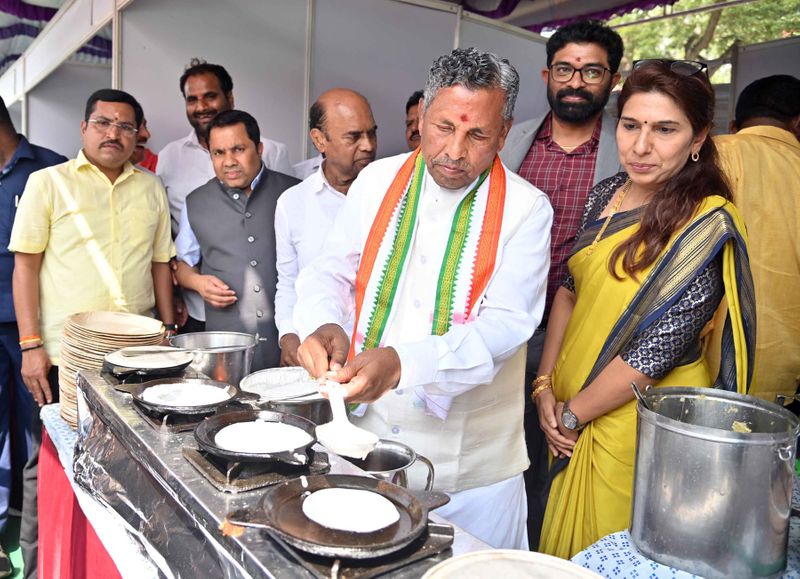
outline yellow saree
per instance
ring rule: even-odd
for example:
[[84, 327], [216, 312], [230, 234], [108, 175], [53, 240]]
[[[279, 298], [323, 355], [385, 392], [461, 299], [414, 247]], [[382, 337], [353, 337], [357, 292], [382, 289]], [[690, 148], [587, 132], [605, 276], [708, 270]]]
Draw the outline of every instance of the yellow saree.
[[[660, 257], [648, 269], [637, 274], [638, 282], [625, 275], [620, 281], [609, 274], [606, 265], [615, 247], [638, 229], [638, 217], [614, 216], [606, 235], [590, 253], [587, 249], [597, 230], [588, 225], [569, 260], [569, 268], [574, 278], [577, 300], [566, 330], [553, 375], [553, 390], [557, 400], [568, 401], [592, 381], [634, 336], [656, 320], [720, 251], [728, 309], [723, 364], [716, 386], [745, 392], [752, 371], [750, 358], [755, 337], [753, 295], [743, 238], [744, 226], [736, 208], [722, 197], [707, 197], [691, 221], [673, 236]], [[553, 479], [544, 520], [540, 551], [568, 559], [607, 534], [625, 529], [629, 526], [636, 436], [636, 403], [632, 401], [588, 423], [581, 432], [571, 460]], [[701, 357], [696, 362], [675, 367], [657, 385], [709, 386], [713, 384], [705, 359]]]

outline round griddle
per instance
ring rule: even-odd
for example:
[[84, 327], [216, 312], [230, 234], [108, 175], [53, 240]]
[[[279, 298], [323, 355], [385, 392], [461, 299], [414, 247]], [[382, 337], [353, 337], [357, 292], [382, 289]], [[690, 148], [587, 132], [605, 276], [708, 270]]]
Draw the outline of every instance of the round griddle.
[[[311, 554], [334, 558], [365, 559], [380, 557], [393, 553], [409, 545], [425, 531], [428, 521], [428, 509], [446, 504], [450, 497], [442, 493], [416, 494], [388, 482], [368, 477], [345, 475], [316, 475], [297, 478], [271, 487], [264, 494], [257, 508], [253, 511], [239, 511], [228, 516], [233, 524], [267, 529], [291, 546]], [[329, 529], [311, 520], [303, 513], [302, 503], [312, 492], [328, 488], [343, 488], [373, 491], [393, 502], [400, 515], [399, 521], [379, 531], [368, 533], [358, 533]]]
[[[178, 378], [165, 378], [153, 380], [137, 385], [131, 391], [134, 400], [147, 410], [163, 414], [200, 415], [213, 413], [221, 405], [228, 403], [235, 398], [239, 397], [240, 393], [238, 388], [226, 383], [208, 379], [176, 377]], [[151, 387], [163, 384], [193, 384], [209, 386], [223, 390], [228, 394], [228, 399], [217, 403], [194, 406], [173, 406], [150, 402], [143, 398], [144, 391]]]
[[[194, 432], [195, 438], [201, 448], [211, 454], [230, 461], [247, 462], [264, 462], [277, 461], [295, 465], [305, 465], [310, 463], [309, 451], [316, 442], [315, 425], [310, 421], [299, 416], [278, 412], [262, 410], [239, 410], [230, 412], [225, 411], [205, 419], [196, 427]], [[221, 448], [216, 445], [215, 438], [218, 432], [227, 426], [241, 422], [253, 422], [255, 421], [278, 422], [296, 427], [305, 432], [311, 437], [311, 441], [306, 445], [286, 451], [271, 453], [251, 453], [239, 452]]]

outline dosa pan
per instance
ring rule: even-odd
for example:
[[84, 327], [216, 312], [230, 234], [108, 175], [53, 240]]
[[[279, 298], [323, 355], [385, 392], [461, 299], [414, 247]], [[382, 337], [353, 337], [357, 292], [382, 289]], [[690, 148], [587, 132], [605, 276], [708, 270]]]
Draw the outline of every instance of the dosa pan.
[[[220, 406], [228, 403], [234, 399], [241, 397], [240, 390], [236, 387], [226, 383], [208, 379], [175, 377], [177, 378], [163, 378], [142, 383], [132, 388], [131, 393], [135, 401], [146, 409], [155, 412], [163, 414], [199, 415], [213, 413]], [[229, 395], [226, 400], [210, 404], [186, 406], [175, 406], [152, 402], [144, 399], [143, 394], [148, 388], [164, 384], [181, 384], [209, 386], [223, 390]]]
[[[230, 412], [221, 412], [204, 420], [195, 428], [194, 435], [197, 442], [202, 449], [225, 460], [241, 462], [263, 462], [278, 461], [295, 465], [305, 465], [311, 463], [309, 451], [316, 442], [315, 425], [307, 419], [295, 415], [271, 411], [259, 410], [238, 410]], [[240, 422], [255, 422], [253, 421], [278, 422], [293, 426], [305, 432], [312, 438], [308, 444], [297, 448], [279, 452], [269, 453], [251, 453], [241, 452], [220, 448], [215, 441], [216, 434], [225, 427]]]
[[[450, 500], [444, 493], [430, 492], [415, 493], [385, 481], [368, 477], [345, 475], [316, 475], [302, 477], [284, 482], [269, 488], [264, 494], [258, 506], [253, 510], [244, 509], [228, 515], [228, 520], [236, 525], [266, 529], [291, 546], [311, 554], [334, 558], [367, 559], [385, 556], [402, 549], [419, 537], [426, 529], [428, 521], [428, 510], [444, 505]], [[379, 531], [368, 533], [359, 533], [330, 529], [311, 520], [303, 513], [302, 503], [312, 492], [328, 488], [344, 488], [364, 490], [375, 492], [391, 501], [400, 513], [399, 521]]]

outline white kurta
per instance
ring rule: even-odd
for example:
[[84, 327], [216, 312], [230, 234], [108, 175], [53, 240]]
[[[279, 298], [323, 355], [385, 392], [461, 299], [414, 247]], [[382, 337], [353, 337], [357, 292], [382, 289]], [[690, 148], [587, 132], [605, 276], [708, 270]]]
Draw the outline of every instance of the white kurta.
[[[332, 188], [326, 180], [321, 165], [315, 172], [301, 183], [286, 190], [278, 199], [275, 216], [276, 251], [278, 280], [275, 301], [275, 320], [280, 338], [287, 333], [296, 333], [293, 322], [293, 311], [297, 300], [295, 285], [299, 272], [317, 258], [323, 249], [324, 243], [346, 198], [344, 194]], [[352, 328], [352, 322], [344, 328], [349, 332]]]
[[[432, 460], [436, 469], [436, 488], [450, 493], [455, 499], [448, 508], [455, 523], [495, 546], [523, 547], [525, 514], [524, 493], [510, 493], [518, 498], [517, 510], [508, 508], [509, 485], [519, 488], [522, 474], [528, 464], [522, 419], [524, 404], [524, 346], [541, 320], [549, 265], [549, 244], [552, 213], [547, 196], [519, 177], [506, 170], [506, 199], [495, 269], [473, 321], [454, 326], [443, 336], [430, 336], [437, 281], [455, 209], [473, 185], [457, 191], [442, 189], [427, 175], [423, 184], [414, 239], [396, 297], [396, 306], [384, 337], [384, 345], [395, 347], [401, 362], [401, 378], [397, 389], [370, 405], [360, 424], [384, 438], [401, 440]], [[302, 338], [324, 323], [344, 323], [352, 305], [351, 295], [362, 250], [383, 196], [408, 154], [376, 161], [363, 170], [350, 189], [343, 208], [319, 258], [299, 276], [297, 284], [298, 300], [294, 320]], [[427, 395], [454, 397], [445, 421], [432, 416], [415, 390], [419, 387]], [[506, 525], [521, 527], [510, 531]]]

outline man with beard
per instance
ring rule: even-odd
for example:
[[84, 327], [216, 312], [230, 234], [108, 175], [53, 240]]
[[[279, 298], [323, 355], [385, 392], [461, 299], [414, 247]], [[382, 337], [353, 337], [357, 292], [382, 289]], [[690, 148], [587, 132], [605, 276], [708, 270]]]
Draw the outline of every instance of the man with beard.
[[256, 345], [252, 366], [253, 371], [278, 366], [280, 357], [274, 312], [275, 289], [277, 282], [274, 225], [277, 198], [288, 188], [298, 183], [296, 178], [267, 169], [262, 160], [263, 146], [257, 121], [245, 111], [229, 110], [218, 114], [209, 125], [208, 141], [215, 174], [208, 182], [188, 195], [181, 216], [180, 229], [176, 242], [178, 257], [176, 277], [181, 286], [198, 292], [206, 302], [207, 325], [208, 331], [230, 331], [256, 334], [263, 339]]
[[[501, 157], [508, 167], [549, 195], [554, 211], [551, 239], [551, 262], [544, 318], [529, 342], [526, 369], [526, 383], [530, 386], [537, 372], [542, 352], [550, 306], [556, 291], [566, 277], [568, 255], [572, 248], [588, 194], [593, 185], [621, 170], [617, 153], [615, 136], [616, 122], [604, 109], [612, 89], [620, 79], [618, 69], [623, 53], [623, 42], [619, 35], [599, 21], [587, 20], [565, 26], [557, 30], [546, 43], [547, 68], [542, 71], [551, 110], [542, 117], [514, 125]], [[531, 548], [536, 549], [544, 513], [545, 487], [547, 479], [547, 447], [538, 423], [538, 414], [528, 399], [525, 415], [525, 427], [531, 467], [526, 473], [529, 511], [528, 523]]]
[[423, 97], [423, 91], [415, 91], [409, 98], [406, 104], [405, 136], [407, 144], [409, 150], [413, 151], [419, 146], [421, 138], [419, 131], [420, 101]]
[[[329, 376], [343, 385], [348, 401], [369, 403], [357, 423], [382, 438], [402, 441], [430, 459], [435, 467], [435, 489], [449, 493], [451, 501], [437, 512], [495, 548], [527, 548], [525, 494], [522, 473], [528, 465], [523, 432], [525, 344], [540, 320], [544, 305], [552, 211], [544, 194], [504, 167], [497, 156], [511, 125], [520, 77], [506, 59], [473, 48], [457, 49], [433, 61], [421, 106], [419, 150], [372, 162], [357, 178], [319, 257], [300, 274], [297, 283], [298, 300], [294, 318], [301, 336], [308, 336], [297, 351], [302, 365], [315, 377]], [[342, 328], [356, 309], [352, 344]], [[420, 486], [419, 473], [410, 472], [411, 484]]]
[[[194, 58], [179, 79], [179, 86], [185, 101], [187, 119], [193, 128], [188, 136], [169, 143], [161, 151], [158, 156], [157, 173], [166, 188], [172, 221], [173, 236], [177, 235], [181, 212], [187, 195], [214, 177], [214, 169], [208, 150], [206, 131], [215, 115], [234, 108], [233, 81], [224, 67]], [[262, 138], [263, 150], [261, 157], [266, 167], [274, 171], [291, 175], [286, 146], [281, 143]], [[187, 290], [182, 293], [190, 316], [182, 331], [200, 331], [204, 330], [205, 314], [203, 300], [197, 293]]]
[[[296, 301], [295, 282], [299, 271], [317, 257], [353, 182], [361, 171], [375, 159], [377, 143], [377, 128], [368, 100], [356, 92], [348, 89], [336, 88], [323, 93], [312, 106], [309, 113], [310, 136], [315, 146], [325, 159], [316, 172], [299, 184], [287, 190], [278, 201], [275, 219], [278, 283], [275, 301], [275, 317], [280, 337], [281, 364], [285, 366], [298, 366], [296, 353], [300, 342], [293, 323], [293, 312]], [[353, 328], [350, 323], [345, 328], [347, 332]]]

